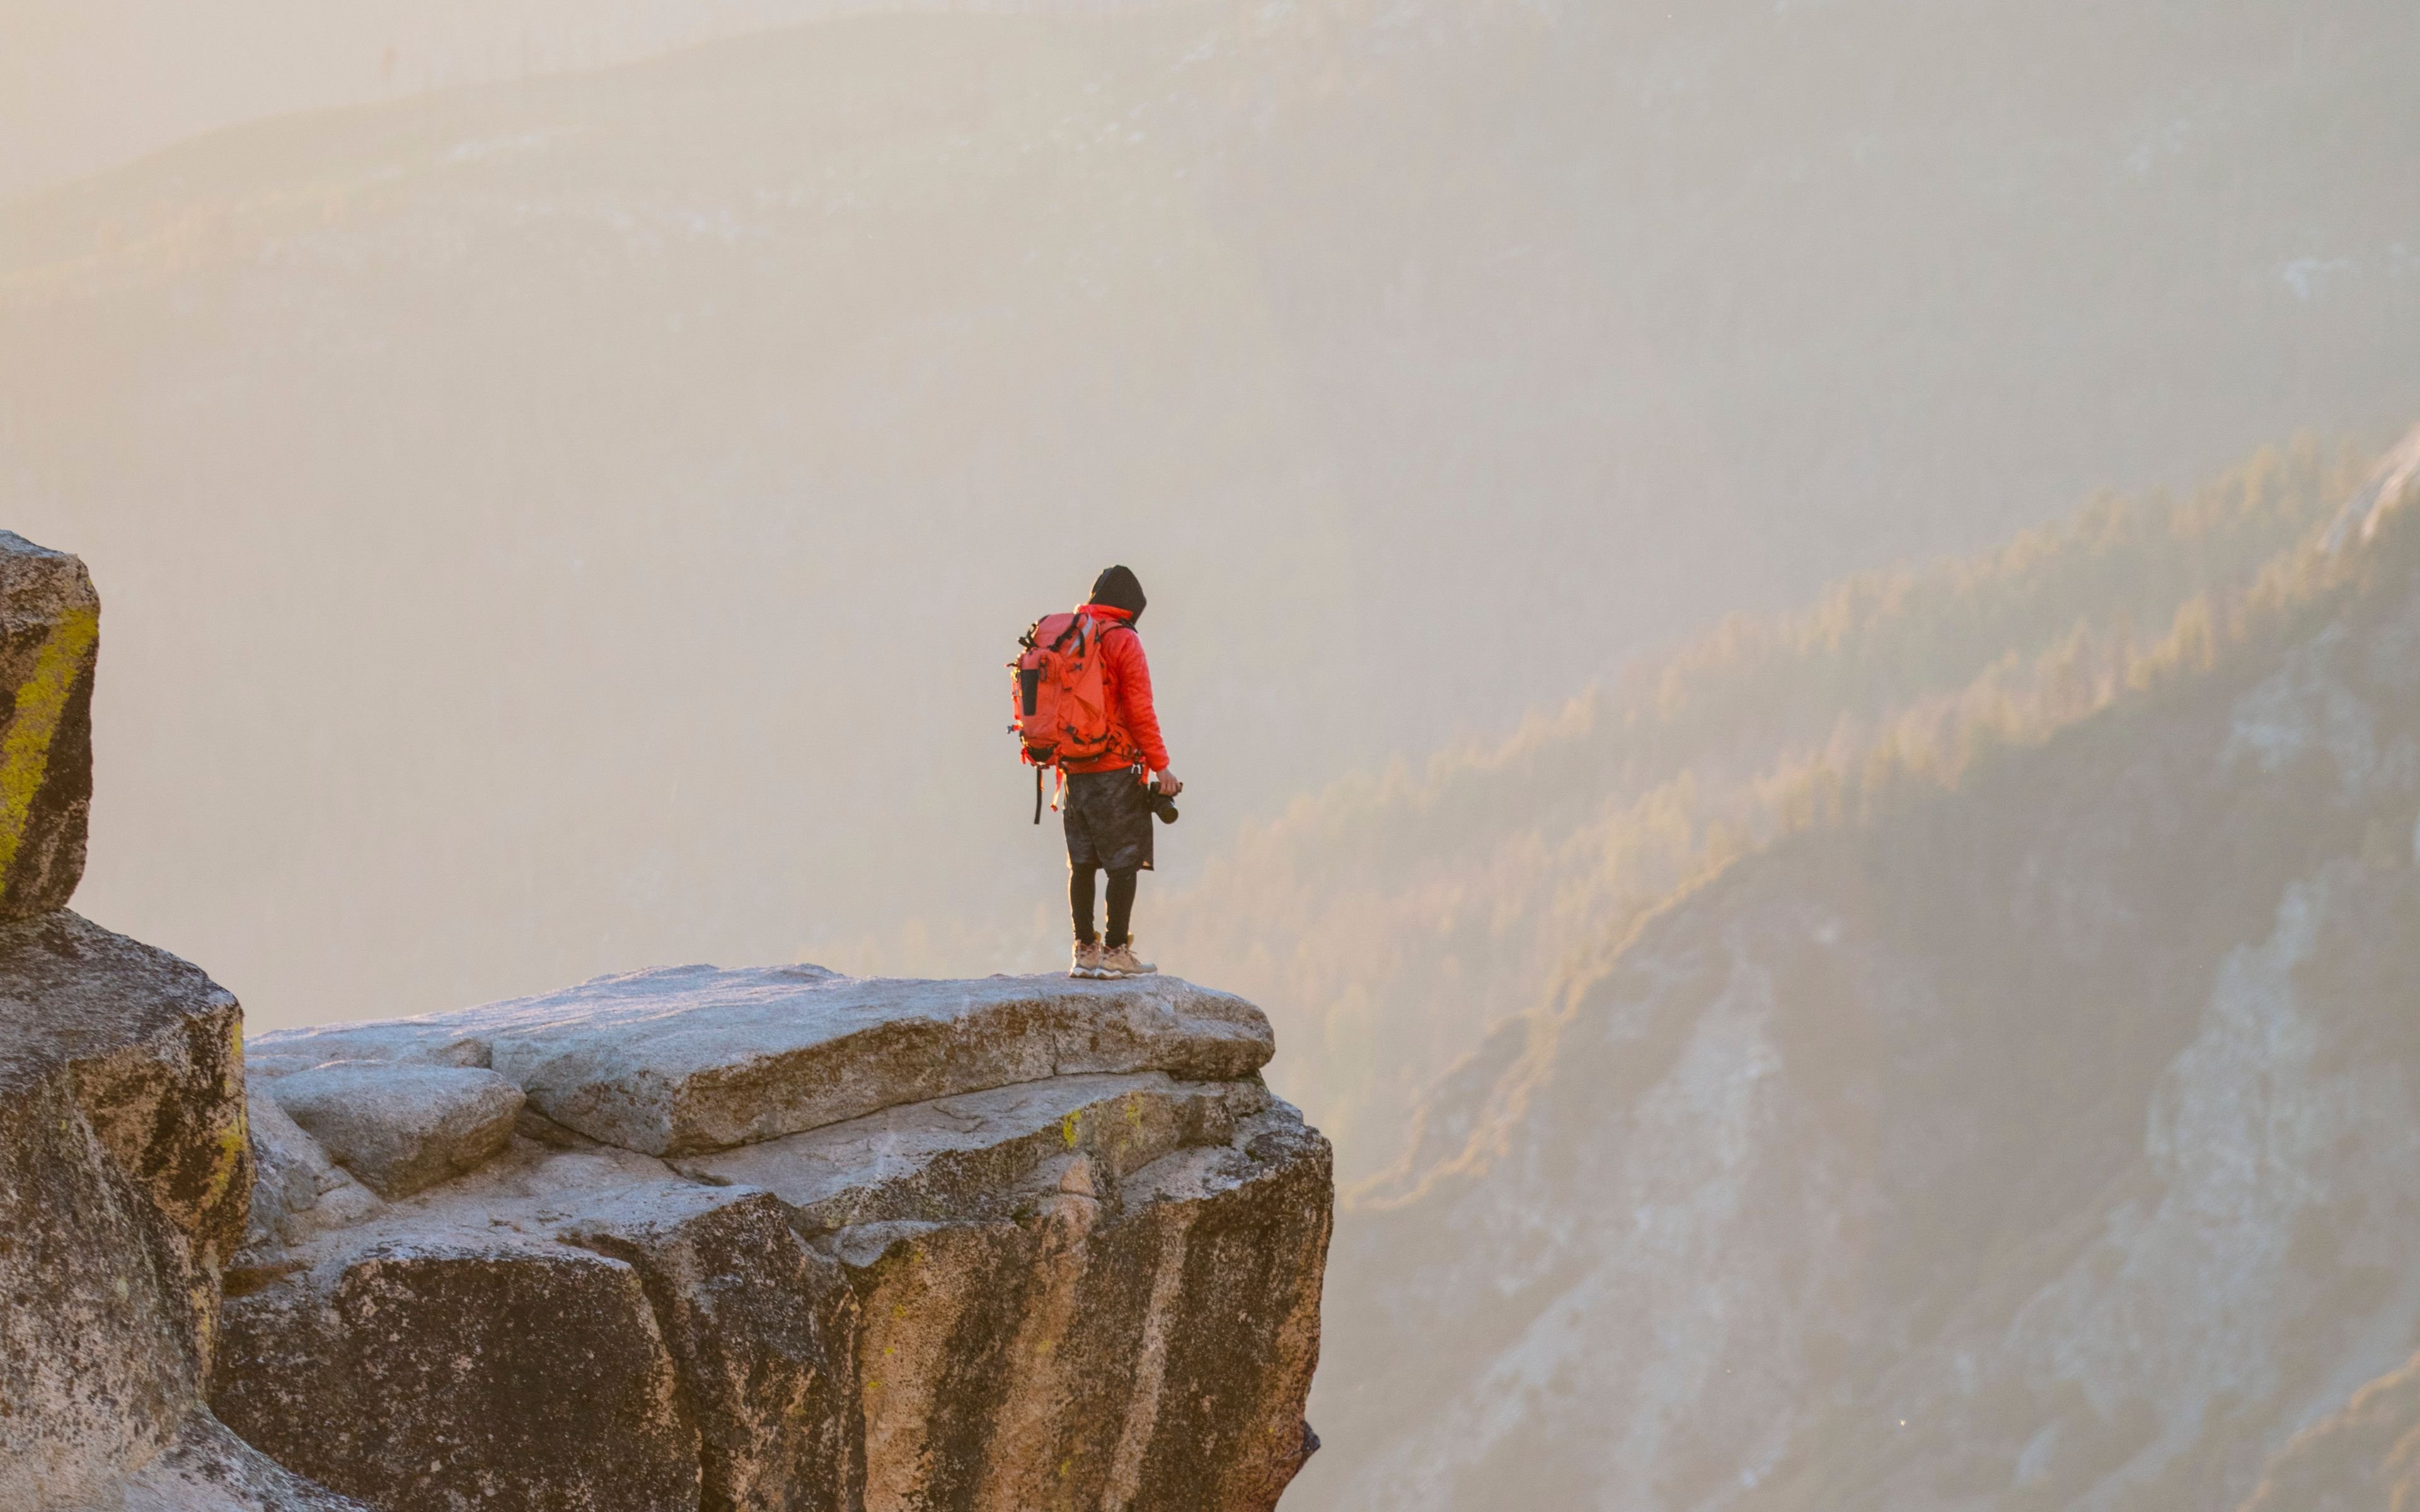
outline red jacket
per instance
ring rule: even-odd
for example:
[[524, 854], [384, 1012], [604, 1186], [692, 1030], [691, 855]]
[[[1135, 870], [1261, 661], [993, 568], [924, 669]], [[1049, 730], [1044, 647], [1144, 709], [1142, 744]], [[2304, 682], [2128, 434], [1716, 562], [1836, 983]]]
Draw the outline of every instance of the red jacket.
[[1139, 754], [1153, 773], [1168, 768], [1169, 757], [1156, 715], [1149, 669], [1139, 633], [1132, 629], [1130, 611], [1093, 603], [1084, 607], [1084, 612], [1104, 623], [1099, 643], [1105, 693], [1112, 728], [1119, 740], [1111, 753], [1088, 763], [1069, 763], [1064, 769], [1072, 773], [1112, 771], [1131, 765]]

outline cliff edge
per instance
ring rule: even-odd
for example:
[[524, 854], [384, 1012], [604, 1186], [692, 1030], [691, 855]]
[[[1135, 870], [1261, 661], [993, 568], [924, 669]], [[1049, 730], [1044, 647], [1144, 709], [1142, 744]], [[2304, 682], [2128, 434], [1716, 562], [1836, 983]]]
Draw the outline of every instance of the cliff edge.
[[238, 1000], [198, 968], [65, 909], [83, 869], [99, 607], [81, 563], [0, 532], [0, 1506], [14, 1512], [632, 1512], [1098, 1508], [1267, 1512], [1316, 1443], [1301, 1415], [1315, 1362], [1333, 1184], [1327, 1143], [1260, 1082], [1273, 1039], [1251, 1004], [1174, 980], [864, 980], [809, 966], [653, 970], [458, 1013], [243, 1037]]
[[1257, 1077], [1273, 1043], [1256, 1008], [1175, 980], [866, 980], [803, 966], [735, 971], [695, 965], [613, 977], [547, 996], [423, 1018], [262, 1034], [252, 1041], [252, 1127], [264, 1179], [229, 1284], [210, 1399], [225, 1421], [286, 1465], [390, 1512], [472, 1506], [624, 1508], [1270, 1508], [1314, 1443], [1305, 1424], [1331, 1197], [1328, 1147]]

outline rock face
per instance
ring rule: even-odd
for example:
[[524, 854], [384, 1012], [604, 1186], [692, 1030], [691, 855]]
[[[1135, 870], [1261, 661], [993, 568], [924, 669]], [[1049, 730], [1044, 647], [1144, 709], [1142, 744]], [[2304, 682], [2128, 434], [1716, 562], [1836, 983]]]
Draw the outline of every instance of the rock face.
[[75, 1508], [332, 1509], [356, 1507], [267, 1462], [212, 1421], [199, 1397], [218, 1341], [220, 1268], [243, 1237], [253, 1162], [246, 1128], [238, 1003], [195, 967], [61, 911], [0, 926], [0, 1506], [37, 1512]]
[[91, 790], [90, 708], [98, 645], [99, 600], [82, 562], [0, 530], [0, 920], [30, 918], [66, 905], [82, 876]]
[[[1249, 1005], [1175, 981], [861, 982], [816, 971], [646, 973], [550, 998], [407, 1023], [267, 1035], [248, 1090], [237, 1003], [195, 967], [58, 910], [0, 928], [0, 1501], [11, 1512], [454, 1512], [457, 1508], [681, 1509], [1271, 1508], [1313, 1443], [1301, 1414], [1314, 1364], [1331, 1192], [1327, 1146], [1258, 1081], [1269, 1034]], [[483, 1061], [513, 1066], [548, 1089], [557, 1111], [644, 1146], [686, 1149], [669, 1159], [597, 1138], [525, 1107], [525, 1088]], [[784, 1130], [745, 1144], [717, 1134]]]
[[1251, 1005], [1171, 979], [1086, 983], [1050, 977], [945, 982], [861, 980], [806, 966], [737, 972], [695, 966], [604, 980], [559, 994], [422, 1019], [265, 1034], [252, 1043], [262, 1096], [292, 1118], [261, 1120], [265, 1201], [233, 1273], [210, 1396], [223, 1419], [287, 1466], [389, 1512], [481, 1507], [816, 1509], [1270, 1508], [1314, 1443], [1301, 1414], [1314, 1364], [1331, 1190], [1327, 1145], [1259, 1082], [1271, 1035]]
[[[1314, 1364], [1331, 1193], [1327, 1146], [1258, 1080], [1270, 1039], [1257, 1010], [1178, 981], [873, 982], [813, 970], [656, 972], [460, 1015], [263, 1036], [248, 1089], [236, 1000], [187, 964], [59, 911], [0, 927], [0, 1506], [35, 1512], [415, 1512], [474, 1507], [612, 1509], [1271, 1508], [1314, 1443], [1301, 1415]], [[501, 1063], [546, 1089], [547, 1105], [638, 1149], [555, 1121]]]

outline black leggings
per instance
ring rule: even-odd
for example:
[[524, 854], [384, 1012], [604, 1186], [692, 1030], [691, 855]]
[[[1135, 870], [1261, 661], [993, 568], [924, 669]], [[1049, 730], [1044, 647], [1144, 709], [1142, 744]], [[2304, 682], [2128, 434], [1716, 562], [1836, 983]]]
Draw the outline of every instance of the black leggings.
[[[1131, 912], [1137, 890], [1138, 870], [1132, 868], [1109, 871], [1107, 890], [1107, 945], [1113, 949], [1130, 943]], [[1074, 933], [1079, 941], [1090, 942], [1095, 938], [1094, 922], [1095, 865], [1071, 863], [1069, 894]]]

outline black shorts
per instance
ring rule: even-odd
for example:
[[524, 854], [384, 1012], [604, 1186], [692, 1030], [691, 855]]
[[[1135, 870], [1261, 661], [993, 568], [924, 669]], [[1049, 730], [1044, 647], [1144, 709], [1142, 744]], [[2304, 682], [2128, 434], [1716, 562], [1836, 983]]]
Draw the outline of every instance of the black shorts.
[[1063, 829], [1071, 866], [1097, 866], [1111, 872], [1153, 869], [1154, 819], [1146, 790], [1130, 767], [1112, 771], [1069, 774], [1062, 803]]

